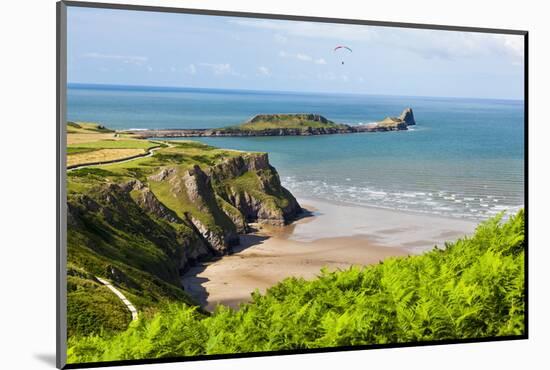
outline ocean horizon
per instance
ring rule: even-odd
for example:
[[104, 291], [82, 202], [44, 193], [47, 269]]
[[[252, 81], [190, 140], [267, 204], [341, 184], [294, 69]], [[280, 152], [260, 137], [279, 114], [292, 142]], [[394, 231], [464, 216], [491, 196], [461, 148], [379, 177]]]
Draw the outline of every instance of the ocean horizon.
[[398, 116], [405, 107], [413, 108], [417, 124], [408, 131], [299, 137], [255, 137], [189, 138], [222, 148], [268, 152], [272, 164], [277, 168], [284, 186], [299, 198], [310, 198], [359, 206], [366, 206], [469, 219], [479, 221], [503, 212], [515, 212], [524, 205], [524, 100], [398, 96], [216, 89], [202, 88], [134, 86], [83, 84], [68, 84], [68, 120], [98, 122], [112, 129], [211, 128], [238, 124], [258, 113], [316, 113], [336, 122], [357, 125], [378, 121], [387, 116]]

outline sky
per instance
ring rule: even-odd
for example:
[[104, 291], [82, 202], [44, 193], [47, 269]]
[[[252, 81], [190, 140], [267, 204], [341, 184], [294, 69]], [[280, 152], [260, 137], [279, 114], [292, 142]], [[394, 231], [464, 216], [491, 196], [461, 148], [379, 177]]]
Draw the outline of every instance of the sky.
[[[523, 36], [341, 24], [135, 11], [68, 7], [68, 82], [72, 83], [217, 88], [415, 96], [523, 99], [524, 69]], [[339, 45], [348, 46], [352, 51], [333, 49]]]

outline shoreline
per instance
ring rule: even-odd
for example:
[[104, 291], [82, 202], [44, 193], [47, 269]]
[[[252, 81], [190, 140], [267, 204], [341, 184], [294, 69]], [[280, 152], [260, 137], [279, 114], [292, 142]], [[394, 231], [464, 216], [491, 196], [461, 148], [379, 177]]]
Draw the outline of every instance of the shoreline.
[[472, 233], [478, 223], [373, 208], [352, 206], [339, 206], [316, 200], [300, 198], [299, 203], [310, 213], [288, 225], [281, 227], [265, 225], [253, 225], [259, 229], [252, 233], [241, 235], [241, 244], [235, 248], [232, 254], [212, 261], [204, 262], [190, 268], [180, 279], [186, 292], [207, 310], [212, 311], [218, 303], [237, 309], [240, 303], [250, 301], [250, 295], [256, 288], [263, 294], [266, 289], [291, 276], [312, 279], [319, 275], [321, 268], [326, 267], [330, 270], [346, 269], [351, 266], [376, 264], [387, 258], [420, 254], [437, 244], [443, 248], [443, 241], [451, 241]]
[[412, 211], [383, 208], [372, 206], [347, 204], [334, 201], [322, 200], [300, 197], [299, 203], [304, 204], [313, 209], [313, 215], [318, 217], [315, 223], [309, 225], [296, 223], [294, 227], [293, 240], [310, 241], [328, 237], [354, 236], [359, 235], [366, 236], [372, 241], [382, 246], [403, 248], [415, 254], [430, 250], [436, 245], [441, 245], [445, 242], [454, 240], [465, 235], [473, 234], [480, 221]]

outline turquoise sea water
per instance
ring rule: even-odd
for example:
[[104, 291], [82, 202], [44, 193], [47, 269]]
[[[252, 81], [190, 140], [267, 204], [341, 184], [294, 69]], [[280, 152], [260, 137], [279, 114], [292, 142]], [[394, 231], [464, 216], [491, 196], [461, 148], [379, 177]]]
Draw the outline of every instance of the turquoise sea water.
[[357, 205], [372, 206], [480, 220], [502, 211], [514, 211], [524, 205], [524, 101], [330, 94], [294, 93], [226, 90], [77, 85], [70, 85], [68, 92], [68, 120], [95, 121], [116, 129], [143, 128], [198, 128], [219, 127], [238, 123], [258, 113], [318, 113], [334, 121], [351, 124], [370, 123], [390, 115], [398, 115], [406, 107], [413, 107], [417, 124], [410, 131], [300, 137], [205, 138], [194, 139], [219, 147], [268, 152], [272, 163], [280, 173], [283, 184], [297, 196]]

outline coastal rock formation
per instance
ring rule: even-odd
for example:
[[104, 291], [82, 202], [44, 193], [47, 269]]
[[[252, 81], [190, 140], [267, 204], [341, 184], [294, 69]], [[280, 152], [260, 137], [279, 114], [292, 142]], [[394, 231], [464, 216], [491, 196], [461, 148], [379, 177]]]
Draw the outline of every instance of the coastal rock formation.
[[274, 225], [284, 225], [294, 218], [301, 212], [301, 208], [292, 194], [282, 186], [277, 172], [269, 163], [267, 154], [263, 153], [245, 155], [230, 159], [212, 167], [210, 173], [215, 184], [217, 193], [228, 203], [241, 212], [247, 222], [255, 222]]
[[367, 125], [367, 131], [390, 131], [407, 130], [409, 125], [416, 125], [414, 118], [413, 112], [411, 108], [406, 108], [399, 117], [387, 117], [383, 120], [371, 125]]
[[129, 192], [134, 191], [134, 199], [140, 207], [157, 217], [165, 220], [169, 222], [177, 223], [182, 222], [175, 213], [163, 205], [157, 198], [151, 190], [138, 180], [134, 180], [122, 185], [122, 188]]
[[337, 134], [357, 132], [350, 126], [346, 126], [342, 125], [341, 127], [316, 127], [294, 128], [270, 128], [259, 130], [246, 130], [224, 129], [214, 129], [203, 132], [200, 136], [227, 137], [267, 136], [309, 136], [316, 135]]
[[416, 124], [413, 113], [412, 108], [406, 108], [398, 118], [405, 122], [408, 126]]
[[[68, 220], [71, 243], [84, 243], [96, 253], [109, 256], [109, 265], [103, 268], [100, 274], [129, 287], [128, 267], [116, 263], [117, 259], [125, 264], [135, 259], [149, 262], [133, 266], [153, 274], [162, 280], [171, 284], [177, 284], [179, 274], [197, 261], [231, 252], [231, 247], [239, 243], [239, 234], [249, 231], [248, 223], [255, 222], [282, 225], [296, 217], [301, 210], [297, 201], [281, 184], [276, 170], [269, 163], [267, 153], [244, 153], [226, 159], [204, 169], [196, 164], [184, 170], [177, 167], [164, 167], [144, 179], [129, 179], [119, 183], [107, 182], [97, 185], [91, 192], [70, 194], [68, 198]], [[119, 244], [130, 248], [133, 252], [123, 252], [118, 248]], [[138, 290], [142, 288], [133, 284], [132, 288]]]
[[185, 186], [188, 199], [201, 213], [210, 215], [214, 222], [215, 227], [209, 227], [209, 222], [205, 220], [201, 220], [199, 216], [195, 216], [188, 214], [185, 215], [192, 223], [200, 233], [208, 242], [218, 254], [224, 254], [228, 252], [229, 247], [239, 243], [239, 238], [236, 231], [236, 227], [232, 223], [231, 219], [227, 216], [219, 206], [216, 200], [216, 195], [212, 189], [210, 177], [196, 164], [193, 168], [189, 169], [182, 179]]
[[162, 130], [128, 131], [137, 137], [144, 138], [156, 137], [161, 138], [194, 137], [238, 137], [261, 136], [303, 136], [375, 132], [407, 130], [409, 125], [416, 125], [412, 109], [407, 107], [398, 117], [387, 117], [383, 120], [372, 124], [362, 125], [356, 125], [338, 124], [318, 114], [299, 113], [295, 114], [258, 114], [240, 125], [213, 129], [176, 129]]
[[210, 176], [218, 182], [223, 181], [241, 176], [249, 171], [257, 171], [271, 168], [270, 167], [267, 153], [252, 153], [248, 154], [244, 154], [236, 157], [229, 158], [215, 165], [210, 167], [206, 170], [209, 176]]

